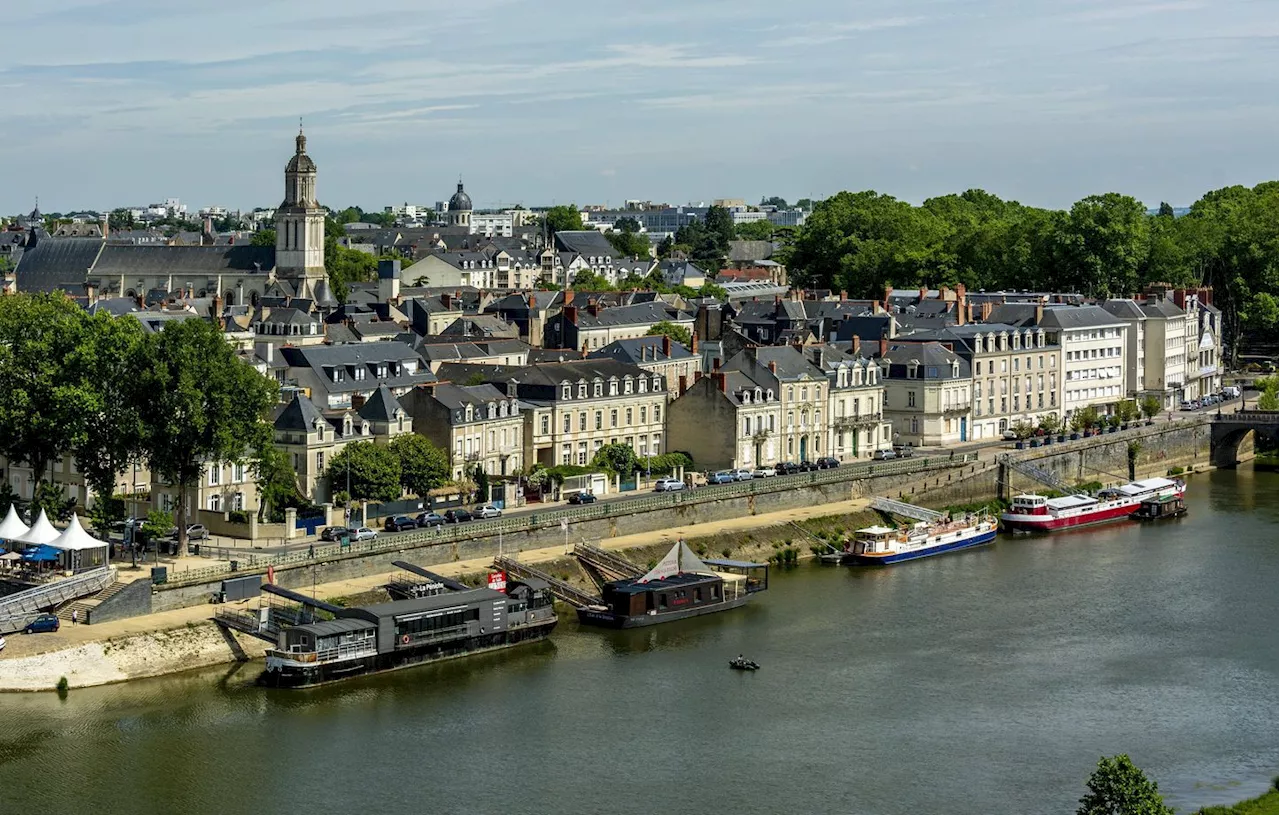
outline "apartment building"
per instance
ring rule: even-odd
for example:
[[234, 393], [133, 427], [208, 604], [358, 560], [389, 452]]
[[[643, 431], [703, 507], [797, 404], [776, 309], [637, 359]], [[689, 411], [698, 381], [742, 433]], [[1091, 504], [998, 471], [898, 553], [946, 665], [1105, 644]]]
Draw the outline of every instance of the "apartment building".
[[782, 416], [781, 405], [773, 382], [753, 380], [748, 374], [735, 370], [716, 370], [707, 377], [697, 372], [668, 408], [667, 430], [669, 447], [690, 453], [698, 467], [708, 469], [771, 467], [779, 462], [779, 445]]
[[467, 386], [439, 384], [435, 386], [416, 388], [404, 397], [403, 402], [413, 420], [415, 429], [437, 446], [449, 452], [453, 478], [460, 479], [479, 465], [489, 475], [511, 475], [523, 469], [523, 421], [519, 402], [510, 388], [501, 390], [491, 384]]
[[876, 450], [889, 449], [892, 445], [892, 427], [884, 412], [885, 391], [880, 375], [880, 369], [874, 361], [860, 355], [860, 342], [856, 337], [847, 355], [829, 346], [822, 346], [822, 352], [814, 352], [814, 364], [826, 374], [830, 441], [826, 447], [829, 455], [843, 462], [870, 458]]
[[891, 425], [894, 443], [933, 447], [955, 444], [968, 440], [974, 386], [970, 363], [936, 341], [914, 342], [882, 340], [877, 359], [885, 392], [884, 413]]
[[[793, 346], [748, 347], [730, 359], [725, 367], [727, 371], [740, 373], [778, 394], [781, 422], [779, 427], [778, 458], [788, 461], [807, 461], [829, 455], [828, 442], [830, 435], [828, 404], [828, 382], [826, 373], [807, 359], [802, 351]], [[713, 375], [718, 368], [713, 364]]]

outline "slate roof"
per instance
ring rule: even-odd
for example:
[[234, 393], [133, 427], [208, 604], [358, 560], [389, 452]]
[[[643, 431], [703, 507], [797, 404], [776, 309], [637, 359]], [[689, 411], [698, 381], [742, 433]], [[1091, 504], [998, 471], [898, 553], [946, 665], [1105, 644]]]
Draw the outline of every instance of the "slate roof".
[[279, 412], [273, 423], [274, 429], [280, 431], [311, 431], [315, 426], [315, 422], [324, 418], [318, 408], [303, 393], [296, 393], [291, 401]]
[[728, 257], [729, 262], [758, 261], [768, 259], [773, 253], [774, 247], [771, 241], [747, 240], [729, 240]]
[[[915, 379], [930, 381], [969, 378], [971, 369], [968, 361], [936, 342], [892, 342], [889, 346], [886, 358], [890, 363], [888, 376], [897, 379], [906, 379], [908, 372], [908, 362], [916, 361], [920, 364]], [[953, 362], [958, 362], [958, 377], [952, 377]]]
[[1109, 313], [1121, 318], [1134, 320], [1145, 319], [1146, 315], [1138, 304], [1133, 299], [1112, 299], [1103, 303], [1101, 307]]
[[554, 240], [556, 248], [563, 252], [573, 253], [586, 256], [604, 256], [618, 258], [622, 255], [612, 246], [602, 233], [593, 229], [578, 231], [563, 231], [555, 233]]
[[395, 420], [397, 412], [404, 413], [401, 405], [385, 384], [380, 384], [378, 387], [358, 411], [360, 417], [370, 422], [387, 423]]
[[275, 267], [275, 247], [252, 246], [247, 244], [227, 246], [159, 246], [106, 244], [92, 269], [95, 275], [119, 274], [156, 275], [175, 273], [214, 273], [236, 271], [250, 273], [257, 272], [268, 273]]
[[103, 247], [101, 240], [86, 238], [62, 238], [40, 237], [35, 246], [26, 248], [16, 268], [16, 289], [21, 292], [49, 292], [61, 289], [78, 294], [83, 292], [83, 287]]
[[497, 337], [514, 338], [519, 336], [519, 328], [495, 315], [468, 315], [459, 318], [441, 331], [442, 335], [447, 336], [478, 337]]
[[1143, 312], [1148, 318], [1157, 318], [1170, 319], [1183, 317], [1187, 314], [1174, 303], [1168, 300], [1159, 298], [1146, 301], [1141, 307]]
[[678, 310], [661, 301], [648, 302], [602, 309], [595, 315], [591, 315], [585, 308], [579, 308], [577, 315], [577, 326], [582, 329], [611, 326], [620, 326], [650, 324], [662, 321], [685, 321], [692, 320], [694, 315]]
[[588, 354], [588, 358], [607, 358], [630, 364], [638, 365], [645, 362], [668, 361], [690, 359], [693, 355], [686, 346], [674, 340], [670, 342], [671, 353], [669, 357], [663, 354], [663, 336], [647, 336], [645, 337], [613, 341], [607, 345]]
[[475, 407], [480, 407], [496, 401], [505, 401], [509, 399], [504, 392], [490, 384], [485, 384], [470, 386], [461, 386], [448, 383], [435, 386], [433, 395], [435, 399], [443, 405], [451, 409], [457, 409], [469, 404]]

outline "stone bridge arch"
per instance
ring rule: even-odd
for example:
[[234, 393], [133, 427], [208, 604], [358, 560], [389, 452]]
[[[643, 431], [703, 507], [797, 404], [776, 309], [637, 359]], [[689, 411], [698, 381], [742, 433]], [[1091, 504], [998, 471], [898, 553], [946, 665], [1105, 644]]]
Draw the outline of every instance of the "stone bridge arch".
[[1211, 436], [1211, 463], [1218, 468], [1234, 468], [1240, 463], [1242, 449], [1251, 452], [1253, 444], [1264, 439], [1273, 447], [1277, 443], [1277, 411], [1250, 410], [1224, 415], [1214, 420]]

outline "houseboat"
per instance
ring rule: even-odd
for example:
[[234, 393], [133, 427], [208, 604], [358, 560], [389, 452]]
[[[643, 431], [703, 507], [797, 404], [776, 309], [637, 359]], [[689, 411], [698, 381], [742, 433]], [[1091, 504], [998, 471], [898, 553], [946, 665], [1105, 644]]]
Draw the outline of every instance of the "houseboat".
[[640, 577], [608, 582], [602, 586], [600, 603], [578, 608], [579, 621], [584, 624], [615, 628], [632, 628], [652, 625], [736, 608], [746, 604], [752, 595], [768, 588], [768, 564], [727, 560], [701, 560], [682, 542], [678, 542], [654, 568]]
[[1132, 517], [1137, 520], [1161, 520], [1183, 516], [1187, 511], [1184, 498], [1177, 495], [1152, 498], [1144, 500]]
[[967, 515], [959, 519], [942, 518], [936, 521], [919, 521], [908, 527], [898, 528], [874, 526], [858, 530], [853, 541], [847, 545], [842, 563], [865, 565], [892, 564], [960, 550], [989, 543], [995, 539], [998, 528], [997, 519], [984, 513]]
[[346, 678], [407, 667], [424, 663], [501, 649], [546, 638], [557, 623], [552, 594], [543, 580], [508, 581], [505, 592], [487, 588], [454, 589], [370, 606], [334, 610], [335, 619], [285, 627], [278, 634], [277, 647], [266, 652], [266, 668], [259, 681], [271, 687], [303, 688]]
[[1095, 495], [1078, 494], [1052, 498], [1035, 494], [1023, 494], [1013, 498], [1010, 509], [1000, 516], [1005, 528], [1011, 531], [1046, 532], [1119, 520], [1132, 516], [1146, 499], [1181, 498], [1185, 492], [1185, 483], [1180, 479], [1152, 478], [1101, 490]]

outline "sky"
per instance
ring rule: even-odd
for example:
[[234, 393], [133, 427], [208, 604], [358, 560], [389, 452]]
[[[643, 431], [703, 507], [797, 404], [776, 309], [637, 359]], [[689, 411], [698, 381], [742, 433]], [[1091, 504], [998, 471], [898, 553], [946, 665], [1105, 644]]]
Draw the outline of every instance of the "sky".
[[318, 198], [329, 207], [429, 204], [449, 198], [460, 175], [477, 208], [563, 203], [620, 205], [628, 197], [677, 204], [723, 198], [820, 198], [842, 190], [873, 189], [911, 202], [976, 187], [1034, 206], [1064, 207], [1089, 194], [1117, 191], [1149, 204], [1189, 205], [1208, 189], [1277, 178], [1278, 52], [1276, 0], [722, 0], [571, 3], [560, 0], [229, 0], [200, 4], [155, 0], [39, 0], [5, 9], [0, 65], [0, 147], [8, 158], [0, 185], [0, 213], [28, 211], [38, 195], [43, 212], [142, 205], [177, 196], [190, 206], [276, 206], [301, 116], [318, 172]]

